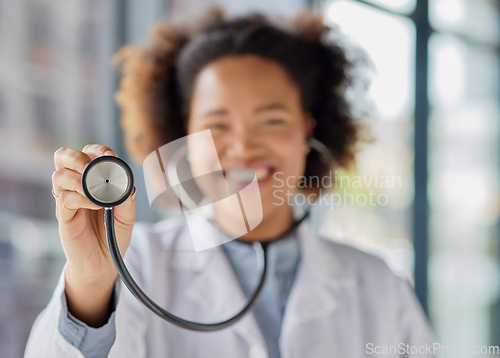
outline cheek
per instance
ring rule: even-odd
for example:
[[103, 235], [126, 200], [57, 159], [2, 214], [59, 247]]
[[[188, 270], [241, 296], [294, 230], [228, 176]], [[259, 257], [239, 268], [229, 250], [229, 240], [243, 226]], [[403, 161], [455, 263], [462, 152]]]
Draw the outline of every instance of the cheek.
[[305, 169], [306, 158], [308, 150], [304, 136], [300, 134], [295, 136], [295, 138], [280, 142], [275, 142], [272, 149], [273, 153], [280, 157], [283, 165], [278, 170], [282, 171], [285, 178], [294, 178], [289, 180], [290, 184], [297, 184], [298, 180], [298, 177], [304, 175]]
[[209, 174], [218, 172], [221, 176], [221, 164], [219, 158], [220, 155], [216, 143], [211, 135], [210, 131], [202, 131], [204, 132], [190, 133], [187, 140], [187, 148], [189, 161], [191, 170], [194, 177], [198, 177]]
[[201, 127], [196, 125], [196, 122], [189, 118], [187, 124], [187, 133], [188, 137], [187, 142], [190, 163], [193, 176], [197, 176], [220, 170], [219, 154], [219, 150], [217, 147], [217, 142], [210, 132]]

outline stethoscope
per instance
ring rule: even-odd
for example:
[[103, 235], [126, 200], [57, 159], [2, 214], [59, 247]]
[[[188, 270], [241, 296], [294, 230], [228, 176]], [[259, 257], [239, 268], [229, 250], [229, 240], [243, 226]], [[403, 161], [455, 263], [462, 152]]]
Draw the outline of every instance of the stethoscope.
[[[129, 272], [124, 262], [117, 243], [114, 227], [114, 207], [120, 205], [131, 195], [134, 185], [133, 173], [129, 166], [122, 160], [113, 156], [100, 156], [88, 163], [83, 172], [81, 181], [84, 193], [91, 202], [104, 208], [104, 223], [108, 247], [114, 264], [121, 279], [133, 296], [159, 317], [179, 327], [191, 330], [206, 332], [219, 330], [228, 327], [240, 320], [253, 306], [260, 294], [264, 285], [267, 271], [267, 243], [260, 243], [256, 246], [258, 253], [258, 265], [262, 266], [260, 280], [256, 288], [246, 304], [237, 314], [226, 320], [213, 323], [203, 323], [186, 320], [175, 315], [162, 308], [149, 297], [137, 284]], [[308, 215], [307, 211], [300, 220], [296, 221], [288, 231], [279, 237], [283, 237], [296, 228]]]

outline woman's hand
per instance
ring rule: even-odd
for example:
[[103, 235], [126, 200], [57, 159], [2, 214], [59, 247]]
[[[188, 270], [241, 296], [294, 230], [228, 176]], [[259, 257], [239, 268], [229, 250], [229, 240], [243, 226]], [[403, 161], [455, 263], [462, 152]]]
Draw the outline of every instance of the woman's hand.
[[[103, 216], [104, 209], [92, 203], [85, 197], [81, 184], [81, 176], [86, 165], [94, 158], [105, 155], [116, 155], [110, 148], [102, 145], [93, 144], [85, 146], [82, 152], [69, 148], [60, 148], [55, 152], [54, 157], [56, 170], [52, 176], [53, 192], [56, 199], [56, 216], [59, 223], [59, 231], [60, 237], [67, 261], [65, 277], [68, 306], [72, 314], [89, 325], [94, 326], [99, 326], [106, 322], [110, 300], [117, 274], [108, 250], [106, 239]], [[133, 193], [126, 201], [114, 209], [115, 223], [115, 231], [120, 251], [123, 255], [128, 247], [135, 219], [135, 187]]]

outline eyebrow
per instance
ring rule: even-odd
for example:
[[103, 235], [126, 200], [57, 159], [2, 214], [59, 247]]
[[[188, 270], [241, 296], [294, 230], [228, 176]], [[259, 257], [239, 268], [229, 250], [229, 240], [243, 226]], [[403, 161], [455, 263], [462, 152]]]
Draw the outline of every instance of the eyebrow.
[[286, 106], [280, 103], [270, 103], [256, 108], [253, 113], [257, 113], [269, 110], [280, 110], [289, 111], [289, 108]]
[[[253, 110], [255, 114], [271, 110], [280, 110], [289, 111], [288, 107], [280, 103], [268, 103], [270, 104], [263, 105], [258, 107]], [[218, 116], [223, 115], [227, 115], [228, 111], [223, 108], [218, 109], [210, 110], [202, 114], [202, 117]]]
[[228, 113], [226, 109], [220, 108], [222, 109], [217, 109], [208, 111], [202, 114], [201, 117], [207, 117], [214, 116], [225, 115]]

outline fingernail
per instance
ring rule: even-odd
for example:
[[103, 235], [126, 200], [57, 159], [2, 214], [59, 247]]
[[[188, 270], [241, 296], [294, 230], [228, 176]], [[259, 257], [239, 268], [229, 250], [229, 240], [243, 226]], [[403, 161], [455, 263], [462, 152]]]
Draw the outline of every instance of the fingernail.
[[117, 154], [112, 151], [107, 150], [109, 151], [105, 151], [104, 155], [111, 156], [117, 156], [115, 155]]
[[136, 198], [136, 186], [135, 188], [134, 186], [133, 191], [131, 195], [131, 199], [133, 202]]

